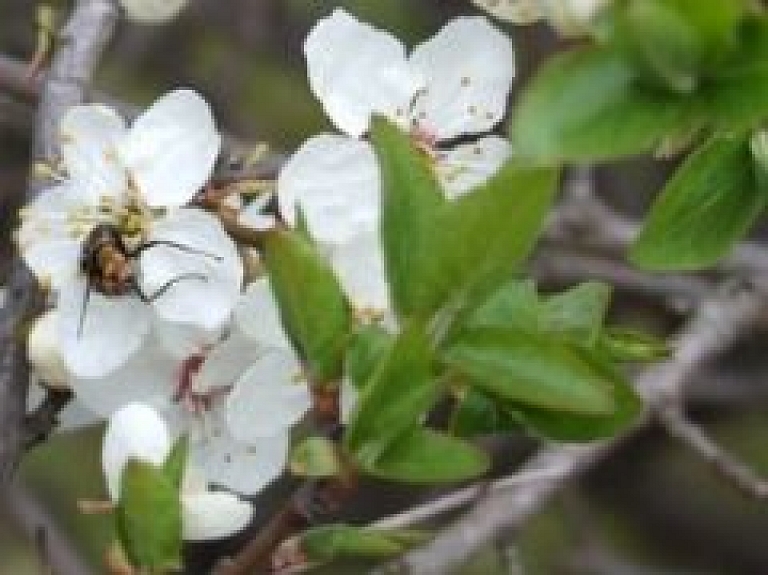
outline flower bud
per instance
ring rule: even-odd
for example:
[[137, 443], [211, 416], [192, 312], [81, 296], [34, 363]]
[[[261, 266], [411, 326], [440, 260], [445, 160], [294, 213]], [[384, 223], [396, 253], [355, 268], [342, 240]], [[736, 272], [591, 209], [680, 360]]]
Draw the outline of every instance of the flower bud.
[[50, 310], [36, 320], [28, 336], [27, 343], [27, 353], [28, 361], [47, 387], [68, 389], [71, 375], [65, 364], [58, 345], [57, 324], [57, 314], [56, 310]]
[[120, 0], [120, 3], [123, 7], [128, 18], [137, 22], [144, 24], [159, 24], [167, 22], [176, 16], [187, 3], [188, 0]]

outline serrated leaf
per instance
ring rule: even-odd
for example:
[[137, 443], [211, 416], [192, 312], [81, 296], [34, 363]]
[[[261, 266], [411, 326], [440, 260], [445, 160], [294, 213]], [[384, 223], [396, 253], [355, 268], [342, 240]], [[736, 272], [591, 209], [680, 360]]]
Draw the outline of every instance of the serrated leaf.
[[410, 325], [401, 333], [361, 390], [357, 405], [353, 413], [344, 438], [346, 446], [359, 463], [365, 467], [371, 465], [401, 433], [415, 425], [432, 406], [440, 390], [432, 372], [432, 354], [426, 334], [420, 325]]
[[757, 185], [748, 140], [743, 136], [736, 137], [718, 136], [713, 138], [690, 156], [670, 180], [654, 203], [642, 229], [630, 252], [630, 261], [643, 268], [653, 270], [693, 270], [712, 265], [746, 234], [766, 205], [768, 193]]
[[360, 327], [353, 333], [347, 351], [345, 361], [346, 368], [345, 372], [358, 390], [363, 388], [382, 358], [387, 354], [395, 340], [394, 336], [379, 326], [373, 325], [365, 325]]
[[177, 568], [181, 566], [182, 526], [181, 507], [178, 491], [162, 470], [148, 463], [136, 460], [129, 460], [124, 467], [121, 478], [121, 489], [119, 502], [116, 513], [116, 524], [120, 543], [132, 565], [137, 568], [155, 571]]
[[425, 154], [414, 147], [409, 136], [403, 133], [395, 126], [379, 116], [372, 119], [371, 140], [377, 155], [381, 177], [382, 199], [381, 232], [386, 271], [389, 282], [391, 299], [398, 314], [403, 318], [422, 313], [430, 296], [430, 286], [422, 281], [422, 275], [433, 255], [433, 220], [435, 212], [445, 201], [434, 173]]
[[650, 151], [664, 138], [673, 134], [688, 133], [697, 122], [684, 97], [641, 86], [638, 81], [637, 72], [621, 54], [608, 48], [581, 48], [555, 56], [543, 65], [524, 90], [513, 114], [511, 132], [513, 147], [519, 155], [541, 162], [550, 163], [603, 160]]
[[605, 362], [599, 359], [593, 353], [582, 350], [581, 352], [585, 360], [591, 363], [594, 370], [603, 373], [601, 380], [608, 385], [615, 407], [614, 412], [606, 415], [593, 415], [543, 409], [527, 406], [510, 407], [516, 417], [525, 425], [543, 437], [559, 441], [586, 441], [614, 436], [631, 425], [642, 411], [643, 404], [626, 378]]
[[313, 436], [303, 440], [292, 450], [290, 460], [290, 469], [293, 474], [308, 477], [329, 477], [337, 475], [341, 470], [341, 465], [338, 458], [336, 445], [330, 440], [324, 437]]
[[187, 435], [183, 435], [177, 439], [172, 448], [163, 465], [163, 472], [170, 482], [177, 490], [181, 489], [182, 484], [186, 470], [189, 450], [189, 440]]
[[368, 473], [386, 479], [414, 483], [435, 483], [458, 482], [476, 477], [486, 472], [491, 464], [487, 454], [466, 441], [431, 430], [417, 427], [401, 435], [389, 445], [388, 449], [370, 465], [364, 467]]
[[316, 248], [299, 233], [288, 230], [278, 230], [267, 236], [265, 244], [265, 259], [273, 292], [280, 308], [280, 316], [287, 334], [303, 358], [314, 382], [319, 383], [336, 380], [341, 376], [345, 346], [351, 324], [351, 315], [348, 303], [336, 277], [327, 261], [320, 255]]
[[485, 329], [465, 333], [445, 350], [441, 358], [447, 366], [466, 376], [471, 385], [505, 400], [555, 410], [591, 414], [610, 414], [614, 412], [615, 406], [611, 391], [611, 382], [605, 380], [605, 373], [597, 369], [570, 345], [558, 339], [538, 334], [504, 330]]
[[380, 558], [398, 555], [413, 546], [425, 543], [430, 536], [422, 531], [406, 529], [392, 530], [361, 528], [340, 524], [316, 527], [301, 533], [301, 548], [311, 562], [325, 562], [342, 557], [357, 557]]

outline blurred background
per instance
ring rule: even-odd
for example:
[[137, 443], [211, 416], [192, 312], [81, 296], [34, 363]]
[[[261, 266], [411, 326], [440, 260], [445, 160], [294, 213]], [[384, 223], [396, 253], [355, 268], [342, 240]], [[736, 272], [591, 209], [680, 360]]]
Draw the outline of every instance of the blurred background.
[[[523, 533], [481, 551], [466, 569], [466, 573], [669, 575], [768, 574], [768, 505], [747, 499], [719, 479], [708, 466], [653, 429], [627, 444], [620, 453], [557, 498]], [[289, 152], [310, 135], [331, 128], [309, 90], [304, 71], [301, 42], [314, 21], [341, 5], [361, 18], [392, 31], [411, 45], [430, 36], [454, 15], [477, 13], [467, 0], [349, 0], [345, 2], [294, 0], [193, 0], [177, 20], [165, 26], [147, 27], [123, 21], [95, 79], [95, 91], [141, 107], [173, 87], [191, 86], [205, 94], [214, 107], [221, 129], [249, 142], [267, 142], [274, 150]], [[100, 429], [60, 433], [28, 454], [19, 469], [18, 484], [0, 504], [0, 575], [44, 574], [39, 548], [54, 545], [72, 548], [72, 568], [102, 573], [101, 558], [111, 530], [108, 518], [79, 514], [76, 500], [103, 498], [99, 458]], [[716, 410], [705, 398], [694, 405], [695, 416], [729, 448], [768, 476], [768, 391], [761, 340], [752, 338], [728, 361], [728, 382], [751, 390]], [[23, 96], [0, 94], [0, 273], [4, 273], [12, 249], [9, 239], [15, 216], [17, 191], [25, 185], [34, 108]], [[647, 159], [603, 167], [596, 173], [600, 194], [617, 209], [640, 213], [667, 173], [669, 165]], [[0, 55], [28, 61], [35, 49], [35, 2], [30, 0], [0, 0]], [[683, 316], [638, 293], [618, 291], [613, 311], [615, 319], [665, 334], [672, 332]], [[520, 85], [535, 66], [557, 43], [547, 28], [538, 26], [511, 31], [519, 50]], [[377, 498], [362, 496], [355, 509], [359, 517], [371, 517], [402, 507], [419, 494], [393, 486], [377, 486]], [[535, 444], [523, 436], [508, 440], [503, 467], [512, 468]], [[259, 512], [268, 514], [270, 497], [279, 498], [280, 485], [268, 492]], [[342, 573], [339, 566], [326, 572]]]

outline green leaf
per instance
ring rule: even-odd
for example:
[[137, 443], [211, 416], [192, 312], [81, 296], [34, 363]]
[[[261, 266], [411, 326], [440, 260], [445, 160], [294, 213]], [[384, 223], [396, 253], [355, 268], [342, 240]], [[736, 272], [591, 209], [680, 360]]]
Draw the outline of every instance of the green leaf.
[[365, 467], [370, 474], [386, 479], [414, 483], [434, 483], [457, 482], [480, 476], [488, 470], [490, 463], [487, 454], [466, 441], [427, 429], [417, 427], [403, 434], [371, 465]]
[[560, 333], [580, 344], [589, 345], [595, 342], [602, 328], [611, 298], [611, 287], [600, 282], [590, 281], [581, 284], [561, 293], [553, 295], [545, 299], [542, 305], [543, 310], [539, 319], [539, 330], [546, 333]]
[[629, 329], [612, 327], [605, 330], [600, 336], [597, 346], [601, 353], [615, 361], [653, 361], [667, 358], [671, 355], [671, 350], [665, 341], [647, 333]]
[[607, 48], [582, 48], [555, 56], [542, 66], [523, 92], [514, 113], [511, 125], [511, 136], [516, 153], [540, 162], [595, 161], [651, 151], [662, 139], [672, 134], [689, 133], [694, 123], [693, 113], [682, 96], [642, 86], [637, 82], [637, 72], [621, 54]]
[[181, 489], [182, 484], [186, 470], [189, 450], [189, 440], [186, 434], [178, 438], [163, 465], [163, 472], [170, 482], [177, 490]]
[[490, 396], [476, 389], [467, 389], [458, 402], [452, 416], [451, 423], [451, 430], [452, 434], [459, 437], [468, 438], [496, 433], [504, 433], [521, 429], [520, 420], [509, 417], [504, 411], [500, 409], [499, 402]]
[[558, 441], [585, 441], [613, 437], [633, 423], [642, 410], [643, 404], [626, 378], [609, 365], [588, 352], [582, 351], [583, 358], [590, 363], [595, 371], [602, 373], [602, 381], [608, 385], [615, 405], [614, 412], [604, 415], [576, 414], [572, 412], [543, 409], [520, 405], [512, 409], [521, 422], [541, 436]]
[[287, 230], [278, 230], [267, 236], [265, 244], [265, 259], [273, 292], [279, 305], [281, 318], [286, 331], [307, 365], [313, 382], [320, 383], [337, 380], [342, 374], [344, 352], [351, 323], [351, 314], [347, 300], [329, 264], [318, 252], [314, 246], [299, 233]]
[[755, 220], [765, 207], [768, 194], [756, 184], [752, 158], [747, 140], [744, 136], [736, 137], [718, 136], [713, 138], [690, 156], [670, 180], [653, 205], [642, 230], [631, 249], [630, 258], [637, 266], [652, 270], [693, 270], [712, 265], [746, 234]]
[[466, 333], [445, 351], [442, 359], [447, 365], [468, 377], [471, 385], [504, 399], [549, 409], [591, 414], [611, 414], [616, 409], [611, 391], [611, 382], [605, 380], [605, 374], [598, 370], [569, 344], [553, 338], [531, 333], [486, 329]]
[[153, 572], [181, 567], [182, 530], [181, 506], [177, 489], [162, 470], [150, 464], [136, 460], [128, 460], [122, 473], [120, 498], [116, 513], [117, 530], [120, 542], [133, 567]]
[[336, 445], [330, 440], [324, 437], [313, 436], [302, 440], [292, 451], [290, 461], [290, 469], [293, 474], [308, 477], [329, 477], [338, 475], [341, 470], [341, 465], [338, 458]]
[[429, 535], [422, 531], [406, 529], [394, 530], [388, 530], [354, 527], [341, 524], [318, 526], [301, 533], [301, 549], [307, 556], [310, 562], [326, 562], [342, 557], [358, 557], [379, 558], [395, 556], [400, 554], [410, 548], [424, 543], [429, 539]]
[[363, 467], [371, 465], [399, 435], [417, 423], [433, 404], [439, 392], [438, 383], [433, 377], [432, 366], [432, 354], [426, 334], [421, 326], [411, 325], [402, 332], [363, 387], [345, 434], [345, 445]]
[[421, 279], [433, 255], [433, 220], [435, 212], [445, 201], [428, 159], [424, 153], [415, 148], [410, 137], [388, 121], [380, 117], [374, 117], [371, 126], [371, 140], [377, 155], [381, 175], [382, 195], [381, 229], [385, 264], [390, 287], [390, 295], [397, 313], [402, 317], [422, 314], [431, 300], [431, 287]]
[[531, 280], [523, 280], [513, 279], [504, 284], [488, 297], [486, 301], [474, 310], [465, 323], [467, 328], [496, 328], [513, 329], [527, 331], [538, 329], [541, 311], [539, 298], [535, 283]]
[[345, 372], [358, 390], [363, 388], [364, 384], [368, 381], [375, 368], [391, 348], [395, 338], [394, 336], [379, 326], [375, 325], [365, 325], [358, 328], [352, 335], [345, 359], [346, 365]]
[[421, 277], [430, 288], [431, 302], [427, 308], [434, 311], [448, 302], [453, 309], [474, 308], [501, 285], [508, 281], [511, 275], [529, 255], [539, 235], [544, 219], [549, 212], [557, 187], [557, 171], [550, 169], [531, 169], [513, 161], [508, 163], [483, 185], [440, 208], [434, 223], [435, 246], [428, 277]]

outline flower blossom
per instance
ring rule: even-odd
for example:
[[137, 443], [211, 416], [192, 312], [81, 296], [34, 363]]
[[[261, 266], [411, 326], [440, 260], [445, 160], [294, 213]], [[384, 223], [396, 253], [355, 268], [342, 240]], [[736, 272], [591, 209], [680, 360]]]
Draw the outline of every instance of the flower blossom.
[[[172, 436], [165, 421], [152, 407], [139, 403], [129, 403], [113, 414], [108, 423], [102, 446], [102, 466], [110, 498], [114, 503], [119, 501], [122, 472], [129, 459], [136, 459], [159, 467], [163, 465], [172, 448]], [[233, 494], [221, 491], [210, 491], [195, 475], [193, 469], [188, 466], [185, 471], [180, 494], [182, 513], [182, 538], [188, 542], [227, 537], [245, 528], [252, 519], [253, 507]]]
[[613, 0], [472, 0], [473, 4], [487, 11], [500, 19], [519, 24], [529, 24], [544, 19], [561, 33], [568, 36], [574, 36], [583, 35], [597, 16]]
[[[128, 127], [112, 109], [96, 104], [72, 107], [62, 119], [59, 130], [62, 165], [66, 176], [23, 209], [16, 241], [27, 264], [43, 284], [52, 287], [57, 298], [58, 334], [65, 366], [76, 376], [97, 377], [115, 370], [137, 351], [149, 332], [154, 317], [213, 330], [221, 326], [229, 316], [240, 291], [243, 269], [236, 247], [213, 215], [187, 205], [210, 177], [221, 143], [208, 104], [192, 90], [177, 90], [160, 98]], [[125, 285], [114, 294], [87, 276], [83, 261], [93, 232], [103, 228], [114, 231], [124, 245], [125, 266], [99, 259], [100, 265], [113, 271]]]
[[454, 199], [489, 178], [509, 156], [509, 144], [498, 136], [482, 136], [473, 142], [446, 148], [440, 144], [463, 136], [487, 133], [499, 123], [504, 114], [514, 72], [514, 53], [510, 40], [482, 17], [461, 17], [447, 24], [436, 36], [417, 46], [407, 56], [405, 46], [390, 34], [360, 22], [339, 8], [317, 23], [304, 43], [310, 86], [334, 125], [346, 135], [321, 134], [307, 140], [288, 161], [278, 176], [277, 193], [280, 211], [288, 225], [296, 224], [299, 207], [312, 235], [322, 245], [328, 247], [331, 262], [354, 307], [364, 316], [387, 315], [390, 308], [378, 229], [380, 187], [378, 167], [372, 146], [364, 139], [372, 114], [382, 114], [408, 131], [428, 156], [447, 197]]
[[126, 403], [139, 402], [152, 406], [164, 415], [175, 434], [187, 434], [190, 441], [190, 462], [204, 471], [209, 481], [240, 493], [255, 494], [283, 471], [288, 453], [291, 428], [310, 407], [309, 393], [302, 377], [301, 365], [283, 332], [267, 281], [263, 279], [250, 285], [235, 308], [233, 324], [226, 335], [197, 332], [171, 324], [156, 324], [150, 337], [140, 352], [113, 373], [101, 378], [78, 378], [70, 382], [79, 402], [100, 415], [108, 417]]

